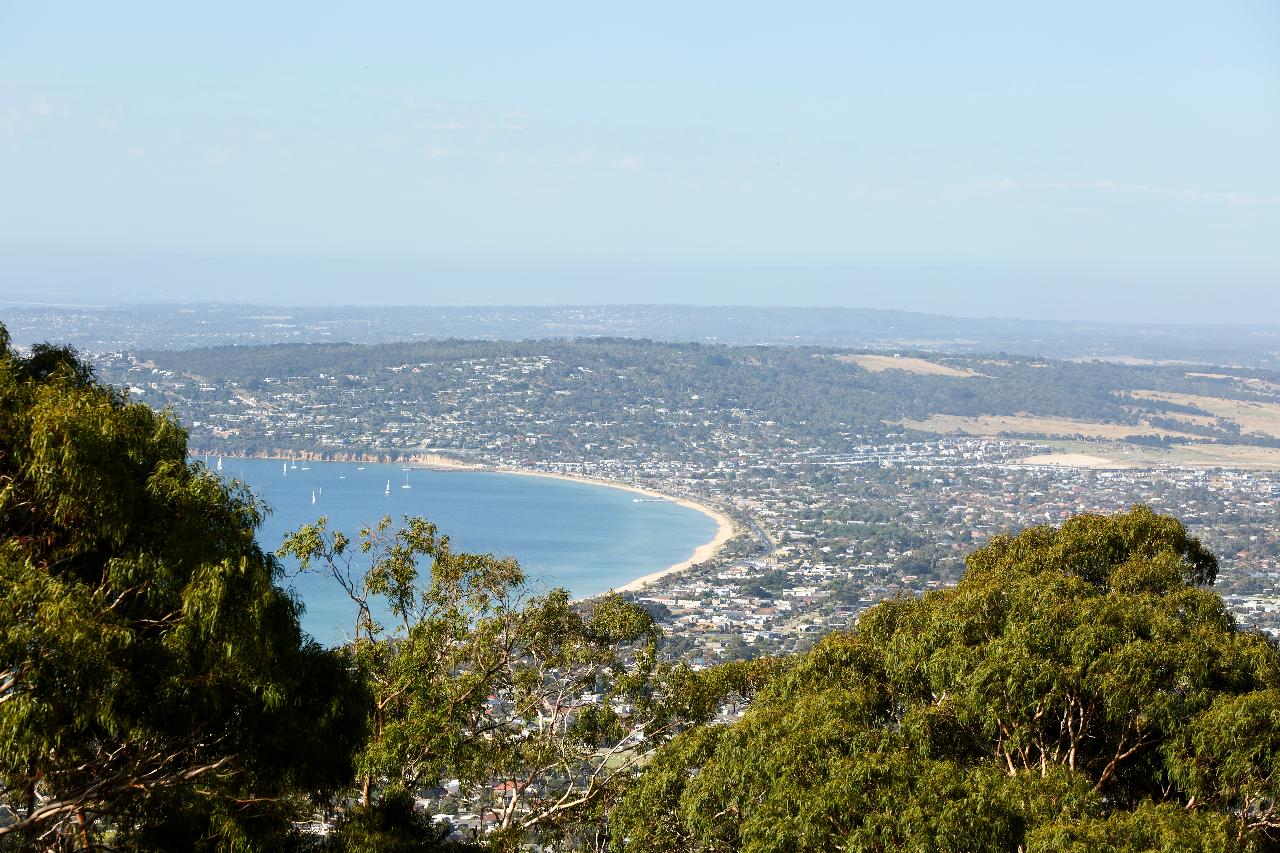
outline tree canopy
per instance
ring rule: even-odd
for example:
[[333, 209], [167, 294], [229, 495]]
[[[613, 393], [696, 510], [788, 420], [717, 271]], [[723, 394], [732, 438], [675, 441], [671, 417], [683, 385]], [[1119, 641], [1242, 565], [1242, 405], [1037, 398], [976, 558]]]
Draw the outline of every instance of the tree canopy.
[[396, 814], [413, 824], [412, 815], [395, 807], [406, 796], [450, 785], [467, 805], [491, 821], [488, 845], [511, 850], [527, 840], [554, 841], [589, 833], [652, 749], [685, 726], [711, 718], [726, 694], [747, 692], [750, 668], [739, 664], [703, 674], [660, 662], [657, 653], [660, 631], [644, 608], [613, 594], [575, 605], [562, 588], [533, 595], [516, 560], [454, 551], [447, 537], [425, 518], [408, 518], [396, 529], [388, 517], [352, 538], [329, 528], [324, 518], [288, 536], [279, 553], [296, 557], [304, 571], [325, 571], [352, 601], [352, 638], [341, 650], [370, 687], [367, 711], [371, 739], [357, 758], [356, 815], [379, 816], [377, 833], [360, 816], [360, 842], [344, 824], [335, 842], [347, 849], [377, 849], [405, 831]]
[[1039, 527], [997, 538], [968, 557], [966, 574], [956, 588], [883, 603], [865, 612], [853, 632], [830, 635], [771, 682], [739, 724], [691, 729], [663, 748], [611, 816], [611, 834], [625, 851], [986, 850], [1276, 850], [1280, 821], [1277, 758], [1280, 754], [1280, 654], [1264, 636], [1238, 630], [1219, 596], [1198, 587], [1214, 579], [1217, 561], [1176, 520], [1139, 507], [1115, 516], [1078, 515], [1058, 528]]
[[171, 415], [154, 411], [95, 381], [90, 368], [69, 349], [39, 345], [26, 357], [14, 351], [0, 325], [0, 799], [16, 817], [0, 833], [33, 848], [89, 847], [108, 839], [114, 848], [195, 849], [207, 846], [274, 847], [289, 827], [290, 796], [333, 790], [350, 779], [353, 755], [363, 742], [362, 687], [340, 656], [307, 640], [298, 627], [299, 604], [277, 584], [279, 565], [254, 541], [262, 509], [244, 489], [226, 484], [187, 457], [186, 434]]
[[[460, 552], [426, 519], [385, 520], [351, 539], [319, 522], [290, 535], [280, 551], [328, 573], [353, 602], [352, 640], [341, 649], [323, 650], [298, 629], [299, 603], [281, 587], [281, 564], [254, 539], [263, 510], [250, 493], [187, 461], [187, 434], [175, 420], [97, 382], [87, 364], [69, 349], [49, 346], [18, 354], [0, 325], [0, 817], [0, 847], [158, 850], [303, 846], [290, 826], [309, 801], [345, 810], [331, 839], [309, 846], [338, 851], [447, 849], [446, 829], [415, 811], [414, 796], [452, 785], [489, 818], [488, 847], [509, 849], [531, 839], [624, 853], [942, 850], [997, 851], [1267, 851], [1280, 849], [1280, 650], [1262, 634], [1240, 630], [1211, 585], [1218, 561], [1179, 521], [1143, 508], [1000, 536], [971, 554], [956, 587], [884, 602], [864, 612], [853, 631], [829, 635], [808, 654], [695, 671], [661, 661], [659, 632], [646, 610], [615, 595], [576, 604], [561, 589], [533, 595], [515, 561]], [[726, 696], [754, 696], [739, 723], [710, 724]]]

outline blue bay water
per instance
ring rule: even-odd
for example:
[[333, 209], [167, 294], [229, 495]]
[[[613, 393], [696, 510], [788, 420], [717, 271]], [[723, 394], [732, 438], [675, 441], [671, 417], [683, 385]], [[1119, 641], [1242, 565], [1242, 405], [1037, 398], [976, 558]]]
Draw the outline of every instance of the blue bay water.
[[[282, 460], [223, 459], [222, 477], [241, 479], [272, 509], [258, 535], [264, 550], [276, 550], [286, 533], [326, 515], [330, 526], [354, 537], [360, 528], [389, 514], [396, 523], [405, 515], [427, 517], [449, 536], [454, 550], [517, 557], [537, 591], [564, 586], [575, 598], [595, 595], [688, 558], [695, 548], [715, 537], [716, 522], [704, 513], [667, 501], [636, 501], [636, 493], [599, 485], [508, 473], [413, 469], [405, 472], [399, 464], [299, 462], [285, 472]], [[298, 574], [288, 562], [289, 580], [306, 605], [302, 627], [323, 643], [339, 643], [349, 634], [353, 609], [334, 582], [319, 572]]]

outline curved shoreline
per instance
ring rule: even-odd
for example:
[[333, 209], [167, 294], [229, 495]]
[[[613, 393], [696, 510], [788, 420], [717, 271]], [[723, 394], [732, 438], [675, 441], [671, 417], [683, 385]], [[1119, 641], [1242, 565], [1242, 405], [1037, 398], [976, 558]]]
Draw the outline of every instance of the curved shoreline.
[[609, 590], [613, 592], [637, 592], [664, 577], [684, 571], [696, 564], [712, 559], [737, 532], [737, 524], [727, 515], [715, 509], [687, 498], [675, 496], [627, 483], [583, 475], [565, 474], [506, 467], [459, 466], [450, 466], [445, 470], [457, 470], [462, 469], [564, 480], [618, 489], [670, 502], [703, 513], [717, 523], [717, 531], [713, 538], [694, 549], [689, 558], [654, 572], [648, 573]]
[[[637, 592], [660, 579], [686, 570], [694, 565], [707, 561], [716, 556], [727, 541], [739, 532], [737, 523], [724, 513], [693, 500], [618, 481], [584, 475], [531, 470], [507, 466], [493, 466], [463, 462], [440, 454], [415, 454], [405, 463], [417, 468], [435, 470], [484, 472], [548, 478], [613, 488], [667, 501], [700, 512], [716, 522], [717, 530], [713, 538], [694, 549], [688, 558], [656, 571], [641, 576], [609, 590], [613, 592]], [[226, 458], [272, 458], [285, 459], [294, 457], [266, 454], [250, 457], [240, 457], [222, 454]], [[309, 460], [338, 462], [343, 460]]]

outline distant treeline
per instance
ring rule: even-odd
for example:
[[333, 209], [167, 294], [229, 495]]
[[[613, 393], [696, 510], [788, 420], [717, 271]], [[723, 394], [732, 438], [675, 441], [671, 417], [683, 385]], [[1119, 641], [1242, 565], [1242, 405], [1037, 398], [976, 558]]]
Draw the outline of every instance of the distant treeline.
[[[482, 360], [541, 359], [543, 364], [497, 390], [524, 394], [523, 408], [551, 420], [586, 416], [627, 422], [627, 406], [649, 404], [690, 413], [699, 425], [741, 422], [743, 417], [770, 421], [793, 437], [828, 438], [841, 432], [877, 439], [902, 430], [895, 422], [938, 414], [962, 416], [1025, 414], [1134, 425], [1144, 423], [1219, 440], [1254, 442], [1227, 423], [1195, 425], [1177, 418], [1180, 414], [1209, 414], [1191, 406], [1126, 396], [1135, 389], [1223, 396], [1224, 381], [1192, 374], [1183, 366], [1139, 366], [1100, 362], [1057, 361], [1000, 354], [988, 356], [940, 356], [928, 353], [904, 353], [976, 373], [967, 377], [922, 374], [899, 370], [871, 371], [834, 357], [849, 352], [830, 348], [699, 345], [610, 338], [565, 341], [437, 341], [372, 345], [308, 344], [145, 352], [138, 355], [164, 368], [220, 386], [231, 383], [250, 391], [284, 390], [313, 392], [320, 384], [339, 390], [380, 389], [384, 397], [415, 400], [424, 414], [453, 412], [457, 404], [446, 395]], [[1238, 399], [1271, 400], [1264, 391], [1244, 390], [1236, 383], [1230, 395]], [[1236, 375], [1276, 382], [1280, 375], [1269, 371], [1232, 369]], [[660, 443], [661, 425], [654, 424], [655, 434], [635, 437]], [[423, 366], [419, 372], [389, 368]]]

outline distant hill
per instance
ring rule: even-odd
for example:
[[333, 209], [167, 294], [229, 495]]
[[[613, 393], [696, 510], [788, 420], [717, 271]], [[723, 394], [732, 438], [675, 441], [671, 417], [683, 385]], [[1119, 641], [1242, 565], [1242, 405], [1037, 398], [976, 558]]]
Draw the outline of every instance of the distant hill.
[[[376, 344], [282, 344], [145, 351], [98, 358], [100, 374], [156, 406], [171, 405], [188, 424], [197, 447], [218, 452], [258, 453], [281, 449], [343, 453], [415, 451], [423, 447], [482, 448], [498, 441], [527, 447], [532, 417], [538, 428], [537, 453], [578, 459], [631, 444], [714, 465], [725, 447], [776, 448], [781, 440], [843, 453], [854, 435], [868, 439], [896, 434], [960, 434], [1122, 443], [1127, 460], [1272, 467], [1280, 455], [1280, 372], [1253, 368], [1206, 368], [1175, 364], [1133, 364], [1003, 355], [943, 355], [915, 349], [886, 354], [820, 347], [772, 347], [671, 343], [613, 337], [566, 341], [445, 340]], [[1092, 454], [1106, 450], [1091, 444], [1073, 449]]]
[[1280, 326], [1231, 326], [1057, 322], [991, 318], [977, 319], [899, 311], [846, 308], [772, 308], [729, 306], [362, 306], [294, 307], [212, 303], [85, 306], [12, 305], [2, 315], [19, 346], [52, 339], [95, 351], [126, 349], [177, 349], [234, 344], [345, 342], [365, 344], [451, 338], [506, 340], [595, 337], [643, 338], [662, 341], [760, 345], [803, 345], [860, 348], [880, 351], [900, 349], [960, 353], [1007, 353], [1067, 359], [1105, 359], [1131, 363], [1182, 362], [1280, 368]]

